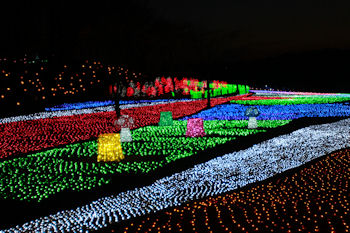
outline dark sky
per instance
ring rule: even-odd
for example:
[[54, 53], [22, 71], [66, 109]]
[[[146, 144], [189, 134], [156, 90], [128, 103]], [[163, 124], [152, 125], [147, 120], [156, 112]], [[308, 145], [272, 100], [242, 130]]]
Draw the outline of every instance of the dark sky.
[[[209, 32], [218, 32], [218, 40], [221, 34], [235, 32], [236, 37], [221, 42], [219, 46], [225, 46], [229, 48], [244, 48], [252, 56], [264, 55], [280, 51], [293, 51], [301, 49], [328, 48], [350, 48], [350, 1], [344, 0], [295, 0], [291, 1], [269, 0], [265, 1], [255, 0], [179, 0], [175, 1], [153, 0], [145, 1], [129, 0], [130, 4], [121, 3], [121, 1], [113, 1], [103, 0], [92, 3], [80, 1], [19, 1], [14, 0], [3, 3], [1, 15], [1, 25], [3, 29], [2, 38], [8, 37], [10, 43], [18, 35], [23, 38], [15, 39], [20, 44], [26, 44], [25, 39], [30, 39], [34, 37], [49, 37], [49, 33], [61, 32], [65, 38], [72, 31], [79, 32], [80, 37], [72, 32], [71, 39], [76, 41], [76, 45], [80, 44], [81, 40], [95, 40], [97, 45], [102, 39], [97, 36], [105, 37], [104, 31], [114, 28], [117, 35], [117, 27], [123, 24], [130, 27], [130, 17], [135, 16], [139, 24], [144, 23], [133, 12], [134, 7], [139, 7], [136, 14], [147, 12], [151, 17], [160, 20], [166, 20], [174, 24], [186, 24], [198, 33]], [[114, 14], [121, 14], [125, 18], [109, 17]], [[2, 42], [1, 49], [9, 47]], [[82, 38], [85, 32], [88, 38]], [[10, 45], [16, 49], [18, 45]], [[58, 27], [52, 30], [52, 25]], [[33, 42], [26, 47], [36, 43]], [[72, 28], [66, 24], [71, 24]]]
[[[63, 59], [77, 59], [93, 57], [120, 64], [124, 64], [146, 72], [194, 72], [211, 73], [217, 69], [238, 70], [236, 63], [241, 61], [267, 58], [287, 53], [301, 53], [294, 60], [307, 57], [301, 54], [306, 51], [314, 51], [326, 49], [350, 49], [350, 0], [246, 0], [179, 0], [175, 1], [159, 0], [129, 0], [125, 1], [105, 0], [91, 2], [87, 1], [74, 1], [12, 0], [1, 3], [0, 24], [1, 32], [0, 43], [0, 54], [13, 55], [26, 52], [55, 53]], [[324, 55], [330, 59], [334, 60], [334, 53], [332, 56]], [[290, 57], [285, 62], [290, 64]], [[241, 74], [245, 74], [244, 70], [240, 69]], [[242, 79], [249, 78], [241, 75]]]
[[280, 51], [288, 51], [316, 49], [319, 48], [350, 48], [350, 1], [342, 0], [295, 0], [291, 1], [269, 0], [265, 1], [255, 0], [221, 0], [217, 1], [203, 0], [193, 0], [189, 1], [183, 0], [171, 1], [153, 0], [151, 4], [155, 12], [165, 18], [175, 22], [188, 22], [192, 24], [196, 27], [200, 27], [207, 30], [239, 31], [239, 38], [232, 40], [232, 47], [242, 46], [252, 51], [252, 55], [263, 53], [272, 53]]

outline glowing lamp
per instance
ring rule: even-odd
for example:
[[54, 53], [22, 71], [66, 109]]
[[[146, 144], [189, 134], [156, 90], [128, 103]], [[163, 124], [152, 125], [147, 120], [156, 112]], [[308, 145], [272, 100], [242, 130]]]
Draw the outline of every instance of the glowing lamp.
[[202, 137], [206, 135], [205, 131], [204, 130], [203, 123], [203, 119], [201, 118], [191, 118], [193, 119], [188, 119], [187, 124], [186, 138], [187, 137]]
[[245, 115], [249, 117], [248, 126], [249, 129], [253, 129], [257, 128], [257, 122], [256, 117], [260, 114], [258, 109], [255, 107], [251, 107], [246, 110]]
[[120, 135], [120, 141], [123, 142], [130, 142], [132, 141], [132, 137], [131, 133], [130, 128], [131, 127], [133, 126], [134, 122], [133, 118], [128, 116], [129, 115], [122, 115], [119, 119], [114, 122], [115, 126], [116, 125], [118, 124], [121, 128]]
[[124, 157], [122, 150], [120, 139], [120, 134], [117, 134], [112, 133], [108, 134], [101, 134], [98, 138], [98, 151], [97, 162], [101, 162], [101, 161], [105, 162], [112, 161], [120, 161], [125, 158]]
[[166, 112], [160, 112], [160, 115], [159, 126], [172, 126], [173, 124], [172, 112], [170, 111]]

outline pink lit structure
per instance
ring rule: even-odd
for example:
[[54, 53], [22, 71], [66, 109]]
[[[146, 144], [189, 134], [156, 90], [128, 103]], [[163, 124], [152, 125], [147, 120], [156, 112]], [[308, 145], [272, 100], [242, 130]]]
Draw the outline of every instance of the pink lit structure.
[[201, 118], [191, 118], [193, 119], [188, 119], [187, 124], [186, 138], [187, 137], [202, 137], [206, 135], [205, 131], [204, 130], [203, 123], [203, 119]]

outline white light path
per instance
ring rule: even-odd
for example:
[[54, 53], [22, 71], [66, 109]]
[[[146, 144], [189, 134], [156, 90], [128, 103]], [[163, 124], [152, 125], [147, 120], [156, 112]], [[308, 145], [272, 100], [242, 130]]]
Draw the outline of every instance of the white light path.
[[131, 190], [115, 195], [99, 199], [87, 205], [70, 210], [65, 210], [49, 216], [40, 218], [2, 232], [85, 232], [84, 229], [95, 230], [105, 227], [112, 223], [158, 211], [168, 207], [174, 207], [188, 201], [224, 193], [257, 181], [266, 179], [276, 174], [301, 165], [311, 160], [340, 149], [350, 147], [350, 118], [333, 123], [310, 126], [257, 144], [247, 149], [225, 155], [195, 166], [189, 169], [158, 180], [151, 185]]
[[32, 120], [49, 118], [66, 116], [70, 116], [84, 114], [94, 113], [101, 112], [114, 111], [114, 106], [106, 106], [102, 107], [99, 107], [87, 109], [71, 110], [67, 110], [51, 112], [40, 112], [26, 115], [18, 116], [3, 118], [0, 119], [0, 124], [22, 121]]
[[185, 100], [172, 100], [157, 102], [152, 102], [140, 103], [130, 104], [120, 105], [121, 110], [122, 109], [138, 107], [149, 106], [157, 105], [162, 104], [166, 104], [180, 102], [185, 102], [198, 101], [198, 99], [189, 99]]

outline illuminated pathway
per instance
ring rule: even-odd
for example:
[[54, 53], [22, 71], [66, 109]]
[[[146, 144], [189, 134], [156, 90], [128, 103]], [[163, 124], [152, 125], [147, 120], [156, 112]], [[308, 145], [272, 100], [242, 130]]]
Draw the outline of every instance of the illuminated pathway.
[[350, 147], [350, 118], [333, 123], [310, 126], [269, 140], [255, 145], [247, 149], [229, 154], [216, 158], [187, 170], [159, 180], [148, 186], [132, 190], [108, 197], [102, 198], [87, 205], [71, 210], [62, 211], [52, 215], [38, 219], [5, 231], [6, 232], [49, 232], [53, 231], [68, 232], [82, 232], [86, 229], [101, 229], [111, 223], [161, 210], [168, 207], [178, 206], [185, 202], [214, 195], [233, 190], [259, 180], [264, 180], [276, 174], [301, 165], [311, 160], [340, 149]]

